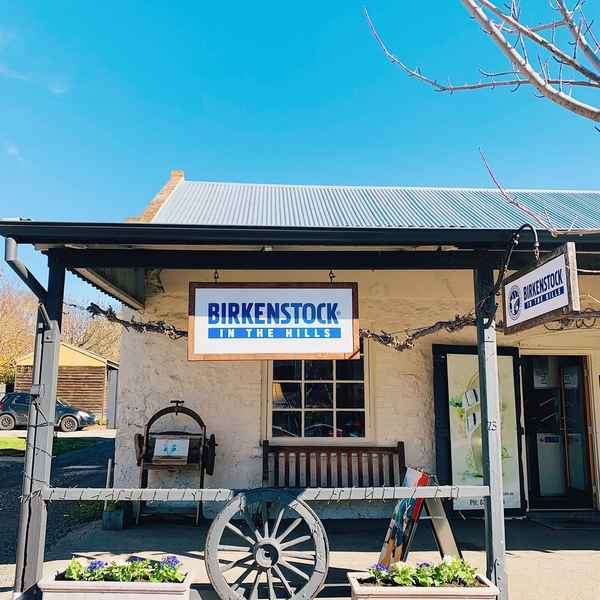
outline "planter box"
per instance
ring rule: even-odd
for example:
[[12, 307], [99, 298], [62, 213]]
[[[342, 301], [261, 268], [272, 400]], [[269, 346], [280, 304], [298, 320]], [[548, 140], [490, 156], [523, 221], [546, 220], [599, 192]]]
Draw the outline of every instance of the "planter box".
[[119, 509], [117, 510], [107, 511], [103, 511], [102, 516], [102, 530], [121, 530], [126, 528], [127, 524], [127, 515], [125, 509]]
[[486, 587], [411, 587], [364, 585], [357, 580], [369, 578], [368, 573], [349, 573], [348, 577], [352, 591], [352, 600], [415, 600], [438, 599], [467, 600], [496, 600], [499, 592], [496, 586], [491, 583], [488, 579], [480, 575], [476, 576]]
[[38, 585], [43, 594], [43, 600], [170, 600], [189, 600], [190, 594], [191, 574], [189, 571], [183, 583], [116, 582], [100, 582], [56, 580], [54, 574], [43, 578]]

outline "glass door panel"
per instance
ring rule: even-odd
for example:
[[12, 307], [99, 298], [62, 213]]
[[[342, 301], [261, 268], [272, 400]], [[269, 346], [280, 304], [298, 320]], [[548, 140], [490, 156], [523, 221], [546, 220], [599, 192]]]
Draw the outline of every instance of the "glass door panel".
[[589, 473], [587, 457], [587, 430], [585, 400], [582, 377], [583, 373], [580, 364], [568, 364], [563, 366], [562, 373], [563, 396], [564, 400], [563, 407], [563, 431], [565, 439], [567, 461], [566, 465], [567, 485], [572, 494], [585, 494], [589, 487]]
[[523, 358], [524, 399], [530, 500], [530, 508], [589, 508], [592, 502], [587, 441], [587, 429], [585, 387], [582, 357], [533, 356]]

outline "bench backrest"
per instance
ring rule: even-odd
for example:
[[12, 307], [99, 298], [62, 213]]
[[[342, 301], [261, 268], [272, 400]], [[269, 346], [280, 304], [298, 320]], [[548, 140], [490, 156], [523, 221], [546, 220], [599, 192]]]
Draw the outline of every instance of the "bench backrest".
[[263, 485], [271, 487], [357, 487], [402, 486], [405, 470], [404, 442], [399, 442], [392, 447], [369, 446], [291, 446], [272, 444], [265, 440], [262, 444], [263, 450]]

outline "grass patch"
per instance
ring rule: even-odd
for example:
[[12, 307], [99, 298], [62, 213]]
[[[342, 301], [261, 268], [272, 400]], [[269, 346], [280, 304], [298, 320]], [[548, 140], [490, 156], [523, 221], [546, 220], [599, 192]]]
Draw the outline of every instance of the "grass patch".
[[88, 522], [100, 519], [102, 516], [104, 502], [95, 500], [96, 501], [77, 501], [72, 504], [71, 515], [73, 519], [80, 523]]
[[[93, 438], [56, 438], [55, 436], [53, 446], [53, 455], [58, 456], [70, 452], [90, 447], [96, 444], [97, 440]], [[0, 438], [0, 456], [24, 456], [26, 445], [26, 439], [18, 437], [11, 437], [9, 438]]]
[[0, 438], [0, 456], [16, 456], [23, 455], [25, 451], [26, 445], [26, 439], [24, 438], [10, 437], [12, 438]]
[[92, 438], [55, 438], [53, 446], [53, 455], [57, 456], [65, 453], [90, 447], [95, 445], [99, 440]]

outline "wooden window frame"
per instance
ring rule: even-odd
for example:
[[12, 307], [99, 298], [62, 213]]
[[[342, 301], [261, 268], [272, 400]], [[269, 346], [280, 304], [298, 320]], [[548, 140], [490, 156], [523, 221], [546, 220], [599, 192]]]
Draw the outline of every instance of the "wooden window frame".
[[[302, 378], [298, 380], [276, 380], [279, 382], [300, 383], [302, 398], [302, 407], [297, 409], [291, 409], [287, 412], [300, 412], [302, 416], [302, 432], [304, 428], [304, 415], [306, 411], [315, 412], [332, 412], [334, 425], [336, 412], [348, 412], [364, 410], [365, 416], [365, 436], [360, 438], [350, 437], [296, 437], [272, 436], [272, 424], [273, 412], [286, 412], [286, 410], [273, 410], [272, 398], [273, 376], [273, 360], [266, 361], [266, 383], [264, 387], [265, 411], [265, 439], [276, 444], [295, 445], [340, 446], [361, 446], [372, 442], [374, 438], [374, 415], [372, 401], [370, 354], [368, 339], [363, 342], [363, 378], [359, 380], [337, 380], [335, 365], [337, 359], [299, 359], [302, 363]], [[304, 385], [311, 382], [318, 383], [332, 383], [333, 387], [334, 404], [332, 408], [313, 409], [304, 407]], [[362, 383], [364, 392], [364, 408], [352, 409], [338, 409], [336, 405], [336, 383]], [[325, 380], [304, 380], [304, 363], [308, 360], [331, 360], [333, 364], [333, 378]]]

